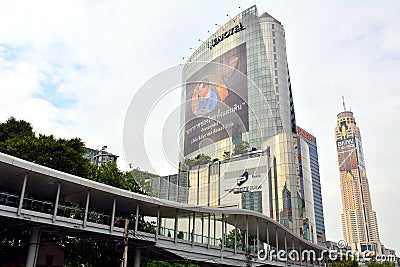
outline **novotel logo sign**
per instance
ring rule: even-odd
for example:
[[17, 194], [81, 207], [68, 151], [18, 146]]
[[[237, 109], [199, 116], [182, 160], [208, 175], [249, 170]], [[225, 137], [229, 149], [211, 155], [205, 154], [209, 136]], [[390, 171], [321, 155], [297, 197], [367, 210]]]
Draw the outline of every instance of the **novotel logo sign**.
[[207, 45], [209, 49], [211, 49], [217, 45], [225, 39], [245, 29], [246, 29], [241, 22], [239, 24], [226, 31], [222, 34], [212, 39]]

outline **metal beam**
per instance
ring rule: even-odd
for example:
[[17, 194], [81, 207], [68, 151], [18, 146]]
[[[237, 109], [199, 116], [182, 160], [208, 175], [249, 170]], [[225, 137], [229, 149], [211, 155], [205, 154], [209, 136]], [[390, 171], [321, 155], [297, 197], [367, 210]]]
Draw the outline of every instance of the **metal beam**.
[[258, 252], [260, 246], [259, 237], [259, 221], [257, 217], [256, 222], [256, 233], [257, 237], [255, 238], [257, 238], [256, 245], [257, 243], [257, 248], [255, 252]]
[[246, 226], [245, 241], [245, 245], [246, 251], [247, 251], [249, 247], [248, 240], [248, 217], [246, 214], [245, 221]]
[[90, 190], [88, 190], [86, 200], [85, 212], [84, 216], [83, 227], [86, 228], [87, 221], [88, 217], [89, 206], [90, 198]]
[[201, 228], [201, 242], [203, 245], [204, 241], [204, 215], [202, 212], [201, 217], [201, 225], [202, 223]]
[[161, 219], [160, 206], [158, 206], [157, 211], [157, 224], [156, 229], [155, 240], [158, 240], [158, 238], [160, 230]]
[[237, 216], [235, 213], [234, 218], [234, 228], [235, 226], [234, 233], [234, 252], [236, 255], [237, 251]]
[[208, 234], [207, 247], [209, 250], [210, 246], [210, 240], [211, 236], [210, 232], [211, 228], [211, 215], [209, 212], [208, 217]]
[[194, 246], [195, 232], [195, 224], [196, 212], [193, 212], [193, 228], [191, 234], [191, 243], [192, 247]]
[[216, 246], [215, 241], [216, 243], [216, 219], [215, 212], [213, 215], [214, 219], [213, 217], [214, 221], [214, 246]]
[[56, 198], [54, 206], [53, 217], [53, 224], [56, 220], [58, 208], [59, 200], [61, 189], [61, 182], [58, 183]]
[[[276, 229], [275, 234], [276, 234], [275, 238], [276, 244], [275, 243], [276, 247], [276, 251], [278, 252], [279, 250], [279, 246], [278, 231], [278, 227], [275, 227], [275, 231]], [[278, 261], [278, 257], [276, 257], [276, 261]]]
[[136, 209], [135, 225], [134, 232], [136, 236], [137, 231], [138, 231], [139, 215], [139, 208], [140, 210], [139, 202], [137, 202]]
[[178, 209], [175, 210], [175, 214], [174, 229], [174, 241], [176, 245], [177, 242], [177, 238], [178, 222]]
[[26, 189], [27, 181], [27, 173], [25, 173], [23, 182], [22, 187], [19, 203], [18, 208], [17, 215], [20, 216], [21, 214], [21, 212], [23, 204], [24, 197]]
[[113, 200], [112, 212], [111, 217], [110, 229], [110, 233], [112, 233], [114, 229], [115, 216], [116, 204], [116, 197], [114, 197]]
[[225, 214], [222, 214], [221, 232], [222, 233], [221, 238], [221, 252], [220, 257], [222, 263], [223, 260], [224, 245], [225, 241]]

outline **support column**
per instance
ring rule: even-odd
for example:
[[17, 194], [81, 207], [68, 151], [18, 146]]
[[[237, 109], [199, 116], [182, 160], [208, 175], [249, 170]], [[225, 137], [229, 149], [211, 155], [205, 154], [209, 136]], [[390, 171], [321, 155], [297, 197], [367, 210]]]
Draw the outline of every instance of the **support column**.
[[86, 201], [85, 212], [84, 216], [83, 227], [86, 228], [86, 224], [88, 219], [89, 206], [90, 198], [90, 190], [88, 190], [87, 195]]
[[17, 214], [19, 217], [21, 214], [21, 212], [23, 204], [24, 197], [26, 189], [27, 181], [27, 173], [25, 173], [20, 197], [19, 202]]
[[215, 213], [213, 214], [214, 220], [214, 246], [217, 246], [216, 241], [216, 218]]
[[246, 214], [245, 221], [246, 226], [245, 241], [245, 248], [246, 254], [248, 250], [249, 252], [248, 232], [248, 217]]
[[135, 267], [140, 267], [141, 259], [141, 248], [135, 248], [134, 266]]
[[53, 218], [53, 222], [57, 221], [56, 220], [57, 213], [59, 201], [61, 189], [61, 182], [59, 182], [58, 185], [57, 189], [56, 200], [54, 205]]
[[211, 215], [209, 212], [208, 217], [208, 233], [207, 248], [211, 247], [210, 246], [210, 240], [211, 236], [210, 232], [211, 228]]
[[175, 210], [175, 214], [174, 229], [174, 242], [177, 243], [177, 238], [178, 222], [178, 209]]
[[140, 209], [139, 205], [139, 201], [136, 206], [136, 210], [135, 225], [134, 232], [136, 236], [137, 231], [138, 231], [139, 215], [139, 207]]
[[236, 255], [237, 251], [237, 216], [235, 213], [234, 218], [234, 228], [235, 226], [234, 232], [235, 230], [234, 235], [234, 252]]
[[158, 240], [158, 237], [160, 232], [161, 216], [160, 210], [160, 206], [158, 206], [157, 211], [157, 224], [156, 229], [155, 240]]
[[[295, 250], [294, 243], [294, 239], [292, 236], [292, 246], [291, 250]], [[294, 266], [295, 262], [295, 261], [293, 260], [292, 262]]]
[[39, 248], [40, 238], [40, 227], [33, 227], [32, 230], [31, 235], [29, 248], [27, 257], [26, 266], [27, 267], [35, 267]]
[[[276, 232], [275, 230], [276, 236], [276, 241], [275, 239], [276, 243], [276, 250], [278, 254], [279, 248], [279, 243], [278, 232], [278, 228], [277, 227], [275, 228]], [[276, 257], [276, 261], [278, 261], [278, 257]]]
[[221, 241], [222, 241], [221, 244], [222, 242], [221, 247], [221, 251], [224, 251], [225, 241], [225, 230], [226, 232], [225, 225], [225, 216], [226, 215], [222, 214], [222, 221], [221, 228], [222, 232]]
[[[287, 257], [288, 252], [287, 245], [287, 241], [286, 232], [284, 235], [284, 243], [285, 255], [287, 259]], [[286, 261], [285, 265], [286, 263], [287, 265], [287, 260]]]
[[110, 233], [112, 233], [114, 229], [115, 214], [116, 206], [116, 199], [114, 196], [112, 209], [111, 220], [110, 229]]
[[201, 219], [201, 226], [202, 224], [201, 229], [201, 242], [203, 245], [204, 241], [204, 215], [202, 212]]
[[123, 267], [127, 267], [128, 253], [129, 243], [129, 231], [128, 233], [129, 225], [129, 219], [127, 218], [125, 218], [124, 235], [124, 243], [123, 260]]
[[195, 226], [196, 212], [193, 212], [193, 228], [191, 234], [191, 243], [192, 247], [194, 246], [195, 238]]
[[188, 236], [187, 234], [188, 241], [191, 241], [191, 215], [189, 211], [188, 220]]
[[300, 266], [303, 266], [302, 261], [302, 251], [301, 244], [299, 244], [300, 249], [299, 260], [300, 262]]
[[259, 221], [257, 217], [256, 222], [256, 237], [257, 239], [256, 243], [257, 247], [255, 251], [255, 252], [259, 252], [258, 251], [260, 247], [259, 236]]

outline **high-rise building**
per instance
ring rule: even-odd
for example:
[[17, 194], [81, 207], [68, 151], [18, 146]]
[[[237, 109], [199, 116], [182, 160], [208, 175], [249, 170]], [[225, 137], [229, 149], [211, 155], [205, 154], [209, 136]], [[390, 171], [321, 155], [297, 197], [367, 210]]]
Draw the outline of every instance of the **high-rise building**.
[[271, 137], [284, 132], [296, 132], [293, 102], [286, 52], [285, 32], [281, 23], [267, 13], [258, 16], [257, 10], [255, 6], [245, 10], [221, 27], [190, 56], [183, 70], [183, 83], [186, 84], [182, 92], [181, 125], [182, 131], [180, 141], [181, 161], [185, 158], [193, 158], [199, 154], [204, 153], [213, 158], [221, 159], [226, 152], [232, 153], [235, 146], [240, 144], [244, 141], [248, 142], [250, 148], [261, 149], [262, 143]]
[[[325, 228], [323, 207], [320, 178], [319, 166], [317, 144], [316, 137], [311, 134], [303, 129], [297, 125], [297, 132], [300, 139], [304, 140], [307, 144], [309, 148], [310, 160], [310, 165], [312, 181], [313, 194], [314, 206], [314, 210], [316, 226], [316, 232], [318, 244], [326, 241]], [[299, 150], [299, 156], [300, 166], [304, 165], [302, 161], [301, 152]]]
[[382, 245], [380, 241], [376, 214], [372, 207], [370, 192], [365, 165], [360, 130], [356, 123], [353, 113], [345, 110], [337, 115], [337, 124], [335, 130], [340, 177], [340, 182], [343, 208], [342, 221], [342, 225], [344, 238], [353, 249], [362, 252], [367, 250], [374, 251], [378, 254], [382, 254]]
[[103, 146], [101, 150], [96, 149], [86, 148], [87, 149], [87, 153], [84, 157], [90, 160], [90, 163], [99, 166], [112, 162], [116, 163], [119, 156], [115, 155], [111, 153], [107, 152], [107, 146]]
[[[266, 12], [258, 16], [257, 8], [253, 6], [245, 10], [223, 25], [190, 56], [183, 69], [183, 80], [180, 147], [181, 155], [181, 170], [187, 171], [189, 184], [188, 202], [192, 204], [214, 206], [237, 207], [254, 210], [269, 216], [311, 242], [316, 242], [316, 232], [309, 149], [305, 141], [298, 140], [291, 87], [286, 52], [285, 32], [281, 23]], [[301, 178], [299, 160], [298, 147], [300, 147], [304, 164]]]

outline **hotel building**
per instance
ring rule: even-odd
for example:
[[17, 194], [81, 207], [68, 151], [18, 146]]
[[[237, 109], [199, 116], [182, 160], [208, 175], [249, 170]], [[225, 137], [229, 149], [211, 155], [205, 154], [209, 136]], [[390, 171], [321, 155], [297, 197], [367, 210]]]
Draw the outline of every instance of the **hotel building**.
[[[257, 8], [253, 6], [245, 10], [223, 25], [190, 56], [183, 69], [183, 83], [181, 113], [180, 151], [181, 172], [187, 172], [189, 185], [188, 200], [190, 204], [210, 206], [238, 207], [263, 213], [273, 218], [307, 240], [317, 243], [309, 147], [304, 139], [298, 139], [286, 52], [285, 33], [282, 24], [267, 13], [258, 15]], [[298, 164], [300, 151], [303, 165]]]

